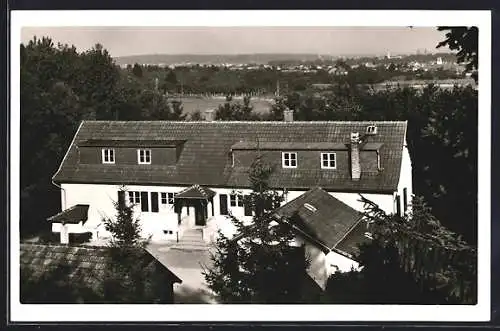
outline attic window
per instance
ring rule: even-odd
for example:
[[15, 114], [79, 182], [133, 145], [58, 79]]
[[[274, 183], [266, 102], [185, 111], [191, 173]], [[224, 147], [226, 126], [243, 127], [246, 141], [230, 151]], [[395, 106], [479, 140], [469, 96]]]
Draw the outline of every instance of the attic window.
[[304, 207], [312, 212], [316, 212], [317, 210], [317, 208], [312, 205], [308, 203], [306, 203], [305, 202]]
[[114, 164], [115, 162], [115, 153], [114, 149], [104, 148], [106, 149], [102, 149], [102, 163], [105, 164]]
[[367, 126], [366, 131], [367, 134], [373, 135], [377, 134], [377, 126], [373, 125], [369, 125], [371, 126]]
[[151, 150], [149, 149], [139, 149], [137, 150], [138, 156], [138, 164], [151, 164]]
[[330, 152], [328, 153], [321, 153], [321, 168], [324, 169], [336, 169], [336, 153], [332, 153]]
[[283, 152], [282, 155], [282, 164], [283, 168], [297, 168], [297, 153], [295, 152]]

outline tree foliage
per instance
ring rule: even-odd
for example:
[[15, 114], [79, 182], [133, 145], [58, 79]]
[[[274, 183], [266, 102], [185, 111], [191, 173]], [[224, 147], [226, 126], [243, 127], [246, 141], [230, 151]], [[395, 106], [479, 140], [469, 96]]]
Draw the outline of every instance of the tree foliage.
[[112, 236], [108, 246], [108, 264], [103, 282], [102, 295], [109, 302], [134, 303], [153, 303], [159, 300], [164, 300], [161, 295], [165, 293], [165, 286], [171, 286], [165, 280], [160, 278], [151, 265], [144, 265], [144, 251], [149, 243], [149, 239], [144, 239], [141, 235], [140, 219], [134, 217], [134, 206], [127, 204], [125, 199], [127, 191], [125, 187], [121, 187], [118, 196], [118, 201], [114, 202], [116, 213], [115, 218], [105, 218], [103, 221], [106, 230], [110, 232]]
[[366, 303], [401, 303], [424, 304], [475, 304], [477, 300], [477, 250], [464, 242], [460, 236], [444, 227], [432, 214], [430, 209], [421, 198], [416, 197], [413, 201], [410, 212], [403, 217], [394, 214], [388, 215], [375, 204], [362, 196], [365, 208], [364, 218], [373, 225], [371, 229], [373, 240], [367, 244], [362, 245], [358, 259], [362, 268], [360, 272], [354, 271], [343, 275], [334, 274], [329, 281], [327, 287], [331, 300], [338, 302], [345, 300], [353, 300]]
[[133, 75], [139, 78], [141, 78], [143, 77], [143, 73], [142, 66], [137, 63], [135, 63], [132, 69], [132, 71]]
[[445, 40], [441, 41], [437, 46], [437, 48], [443, 47], [447, 47], [451, 50], [457, 51], [457, 59], [459, 63], [466, 63], [466, 71], [472, 72], [474, 78], [477, 82], [478, 77], [477, 73], [478, 65], [478, 28], [474, 26], [472, 27], [458, 27], [442, 26], [437, 28], [440, 31], [447, 31]]
[[218, 120], [248, 121], [249, 120], [258, 120], [259, 118], [253, 111], [253, 106], [251, 106], [251, 98], [248, 96], [243, 97], [243, 102], [234, 102], [232, 95], [228, 95], [224, 104], [219, 106], [215, 113], [215, 119]]
[[78, 52], [74, 46], [56, 44], [48, 37], [34, 38], [28, 42], [20, 45], [20, 85], [21, 152], [21, 232], [23, 236], [39, 232], [47, 222], [46, 218], [60, 211], [60, 192], [50, 181], [56, 171], [82, 119], [123, 120], [139, 120], [148, 119], [169, 120], [184, 119], [182, 107], [179, 103], [170, 101], [152, 87], [145, 84], [133, 74], [127, 75], [115, 65], [109, 53], [99, 44], [86, 51]]
[[294, 237], [290, 229], [282, 223], [273, 222], [272, 213], [282, 200], [282, 195], [269, 189], [268, 179], [273, 170], [259, 156], [252, 166], [249, 174], [253, 192], [245, 198], [245, 203], [250, 206], [254, 214], [251, 224], [246, 224], [232, 215], [231, 219], [236, 229], [235, 237], [230, 238], [219, 232], [215, 246], [215, 251], [212, 255], [213, 266], [209, 269], [205, 269], [204, 273], [207, 284], [219, 297], [224, 303], [287, 303], [300, 302], [302, 280], [305, 275], [307, 264], [303, 251], [298, 248], [291, 247], [290, 243]]
[[61, 194], [51, 183], [50, 179], [55, 172], [82, 118], [108, 118], [110, 110], [114, 109], [112, 91], [119, 75], [108, 53], [99, 45], [84, 53], [77, 53], [75, 46], [55, 45], [50, 38], [34, 38], [26, 44], [20, 44], [21, 82], [20, 104], [21, 134], [21, 224], [21, 234], [25, 235], [38, 231], [45, 222], [46, 217], [60, 210], [58, 203]]

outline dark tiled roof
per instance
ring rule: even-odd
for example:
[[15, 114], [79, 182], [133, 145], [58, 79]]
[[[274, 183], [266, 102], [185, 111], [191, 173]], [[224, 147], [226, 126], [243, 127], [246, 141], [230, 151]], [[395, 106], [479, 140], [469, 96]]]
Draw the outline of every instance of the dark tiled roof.
[[175, 197], [176, 199], [180, 198], [201, 199], [210, 199], [217, 194], [216, 193], [208, 188], [206, 188], [202, 187], [198, 185], [194, 185], [176, 194]]
[[[58, 182], [169, 185], [189, 185], [196, 184], [215, 187], [250, 187], [247, 168], [232, 167], [230, 154], [231, 146], [242, 141], [250, 142], [257, 141], [264, 144], [269, 142], [309, 144], [325, 143], [344, 144], [349, 143], [350, 132], [365, 132], [367, 126], [374, 122], [234, 122], [230, 121], [196, 122], [160, 121], [84, 121], [80, 127], [75, 139], [54, 178]], [[407, 122], [376, 122], [378, 135], [366, 137], [366, 142], [384, 143], [380, 150], [382, 171], [378, 173], [364, 173], [359, 181], [351, 181], [350, 171], [322, 172], [317, 170], [299, 169], [278, 169], [270, 178], [271, 185], [277, 188], [300, 189], [305, 190], [315, 186], [320, 186], [328, 190], [363, 192], [393, 192], [397, 187], [400, 171], [404, 138], [407, 126]], [[79, 164], [75, 145], [91, 139], [114, 140], [121, 139], [139, 141], [164, 140], [186, 140], [182, 151], [176, 165], [153, 165], [145, 167], [138, 165], [123, 165]]]
[[361, 148], [363, 150], [378, 150], [382, 147], [383, 143], [370, 143], [370, 142], [362, 145]]
[[314, 188], [282, 206], [274, 212], [280, 216], [288, 219], [295, 225], [307, 234], [321, 242], [322, 244], [331, 249], [336, 247], [339, 243], [359, 221], [362, 215], [357, 211], [335, 198], [321, 188]]
[[[20, 261], [21, 267], [28, 267], [31, 273], [29, 278], [33, 280], [39, 279], [46, 273], [62, 267], [67, 273], [68, 280], [82, 283], [93, 289], [98, 289], [105, 278], [109, 255], [109, 248], [103, 247], [52, 245], [21, 243], [20, 248]], [[144, 266], [143, 269], [154, 267], [159, 272], [163, 273], [174, 282], [178, 283], [182, 282], [177, 276], [159, 262], [149, 253], [145, 250], [141, 249], [142, 253], [138, 262]]]
[[175, 147], [185, 142], [182, 140], [136, 140], [114, 139], [89, 139], [78, 144], [78, 146], [83, 147]]
[[47, 220], [51, 222], [62, 223], [73, 223], [78, 224], [81, 220], [83, 223], [87, 222], [89, 205], [83, 204], [77, 204], [55, 215], [48, 218]]
[[348, 150], [348, 146], [343, 143], [321, 142], [311, 143], [289, 142], [268, 142], [258, 143], [254, 141], [242, 141], [235, 144], [230, 148], [233, 150], [255, 150], [259, 149], [264, 150]]

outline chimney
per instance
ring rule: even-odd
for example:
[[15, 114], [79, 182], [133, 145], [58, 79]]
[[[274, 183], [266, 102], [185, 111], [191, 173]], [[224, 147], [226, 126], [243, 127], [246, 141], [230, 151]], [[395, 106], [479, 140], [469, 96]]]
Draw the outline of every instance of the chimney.
[[287, 109], [284, 110], [284, 122], [293, 122], [293, 110], [287, 108]]
[[206, 110], [205, 111], [205, 121], [210, 122], [214, 121], [215, 112], [214, 109], [208, 109]]
[[359, 134], [358, 132], [355, 132], [351, 133], [351, 142], [350, 146], [351, 152], [351, 170], [352, 180], [356, 181], [360, 179], [361, 174], [361, 170], [359, 156], [359, 147], [360, 141]]

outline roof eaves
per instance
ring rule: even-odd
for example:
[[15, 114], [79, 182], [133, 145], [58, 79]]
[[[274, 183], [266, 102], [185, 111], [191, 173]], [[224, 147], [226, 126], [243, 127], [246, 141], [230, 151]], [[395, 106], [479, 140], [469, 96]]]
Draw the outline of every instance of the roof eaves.
[[58, 169], [54, 174], [51, 179], [52, 181], [52, 183], [54, 183], [54, 179], [56, 175], [60, 172], [63, 164], [64, 164], [69, 153], [69, 152], [75, 143], [76, 137], [78, 136], [79, 132], [85, 121], [81, 121], [79, 126], [63, 158], [59, 165]]

